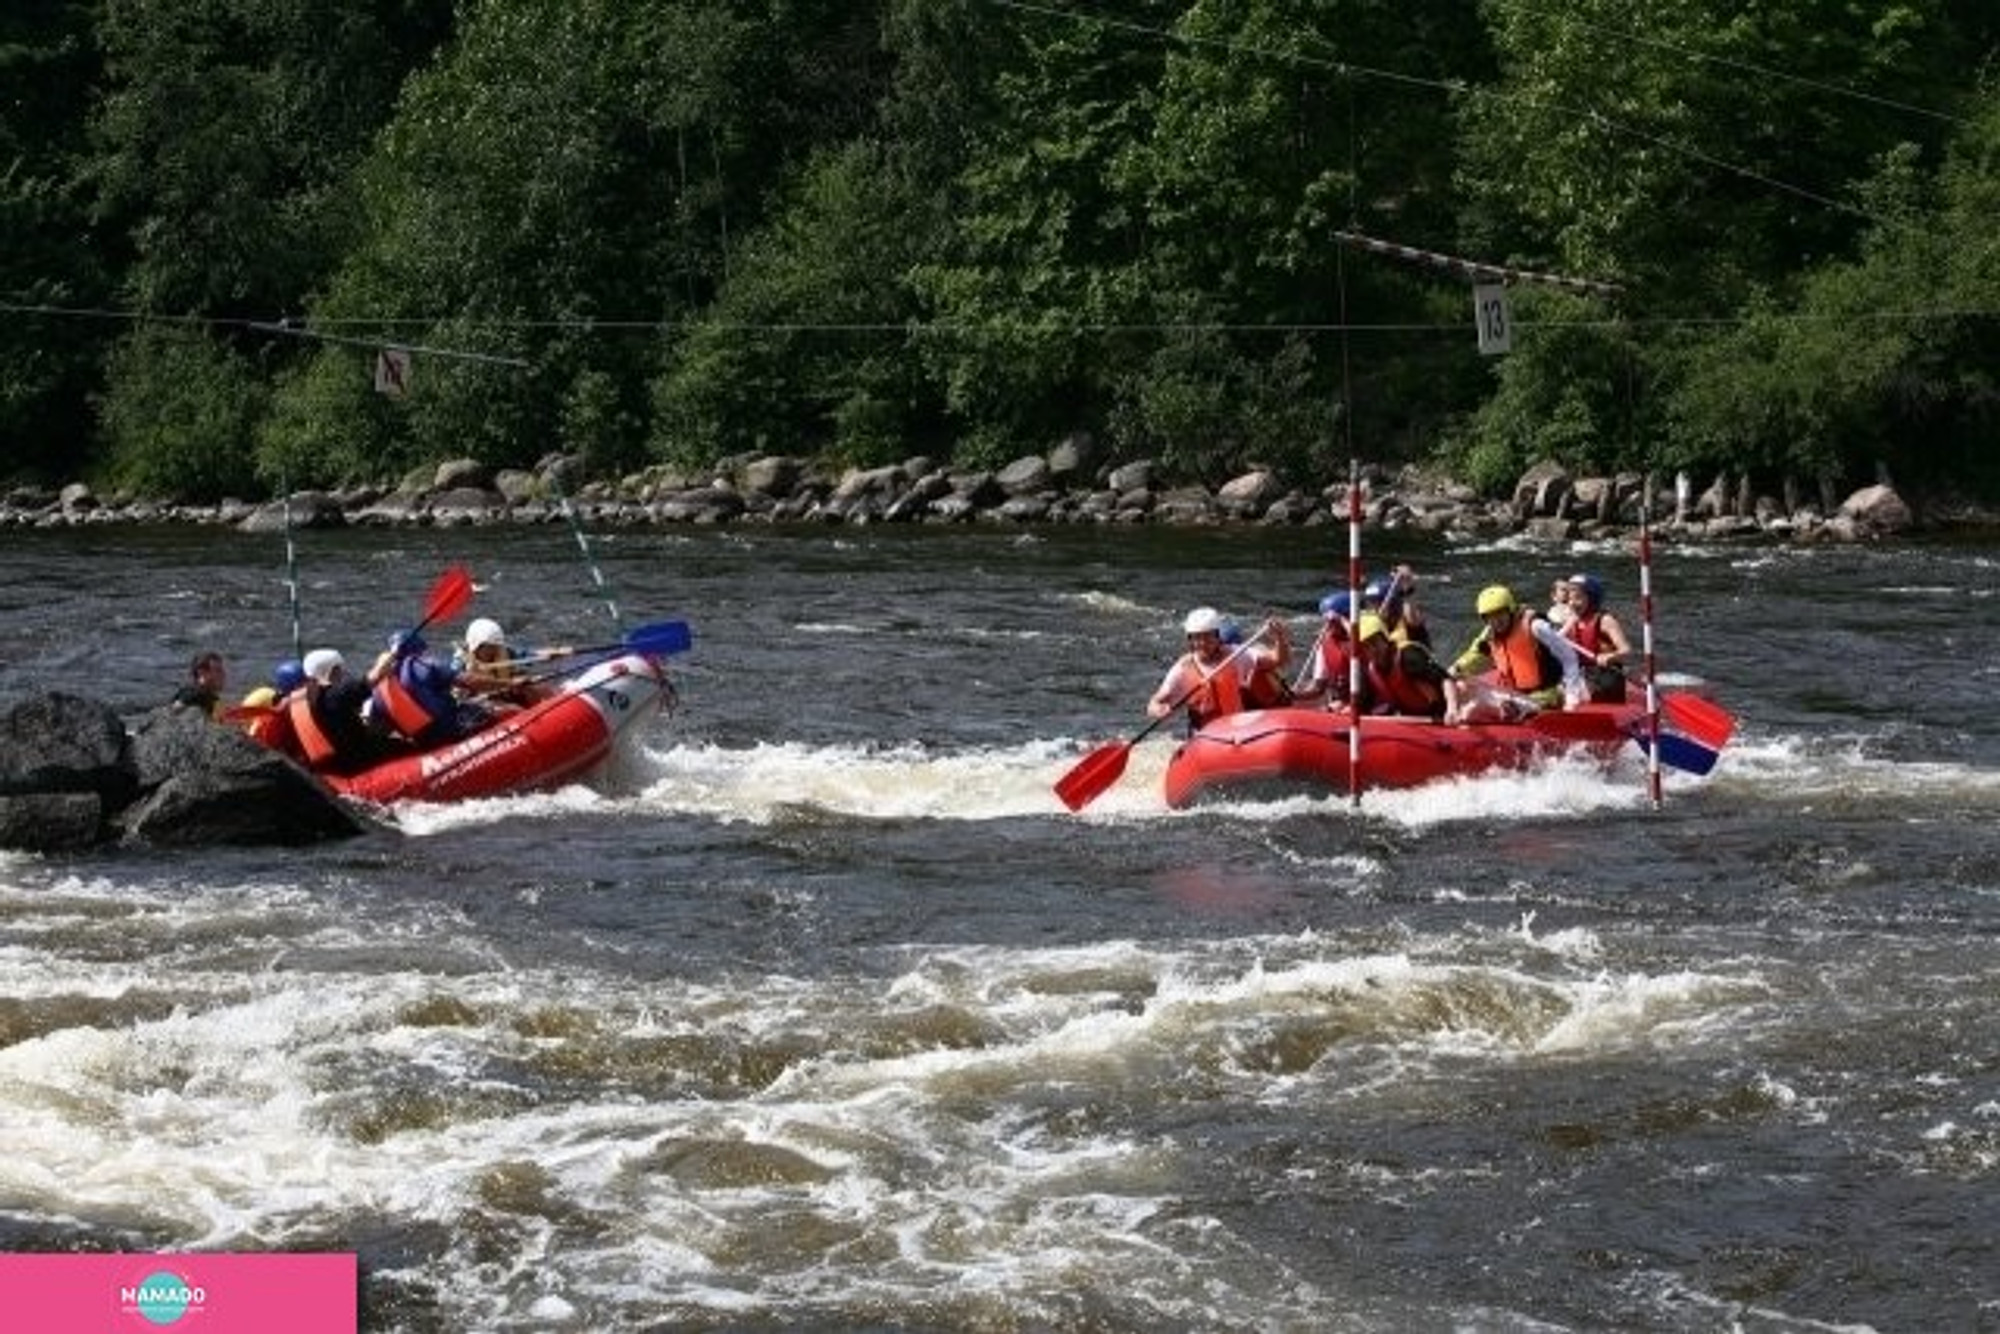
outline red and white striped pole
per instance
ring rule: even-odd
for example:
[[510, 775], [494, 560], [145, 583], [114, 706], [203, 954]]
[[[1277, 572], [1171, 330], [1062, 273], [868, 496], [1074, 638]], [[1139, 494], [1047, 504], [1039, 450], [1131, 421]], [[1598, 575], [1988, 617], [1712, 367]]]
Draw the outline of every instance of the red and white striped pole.
[[1648, 786], [1650, 799], [1656, 810], [1662, 805], [1662, 780], [1660, 758], [1661, 714], [1657, 678], [1654, 631], [1654, 611], [1651, 574], [1650, 508], [1652, 477], [1648, 473], [1644, 480], [1640, 506], [1640, 532], [1639, 565], [1642, 641], [1646, 690], [1646, 708], [1648, 732]]
[[1360, 778], [1362, 665], [1360, 659], [1359, 622], [1362, 612], [1361, 592], [1362, 572], [1361, 558], [1362, 496], [1358, 459], [1350, 457], [1349, 513], [1349, 705], [1350, 709], [1349, 758], [1351, 803], [1358, 808], [1362, 795]]

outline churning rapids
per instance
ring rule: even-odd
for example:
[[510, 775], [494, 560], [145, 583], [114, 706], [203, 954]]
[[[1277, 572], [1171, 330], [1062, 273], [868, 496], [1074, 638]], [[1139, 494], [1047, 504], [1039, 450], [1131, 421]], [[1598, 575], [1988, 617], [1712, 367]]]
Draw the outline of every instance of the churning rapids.
[[[1091, 745], [1134, 734], [1190, 603], [1306, 615], [1345, 560], [1345, 531], [738, 529], [596, 533], [594, 549], [631, 622], [685, 617], [698, 641], [676, 670], [682, 704], [600, 788], [391, 814], [392, 830], [308, 851], [0, 858], [0, 1249], [355, 1250], [367, 1330], [2000, 1330], [2000, 545], [1818, 550], [1660, 545], [1656, 572], [1662, 669], [1703, 680], [1744, 722], [1711, 778], [1669, 777], [1663, 809], [1650, 809], [1636, 750], [1609, 775], [1575, 764], [1408, 793], [1164, 810], [1165, 728], [1139, 746], [1120, 785], [1075, 817], [1050, 787]], [[227, 650], [239, 694], [291, 646], [282, 543], [200, 530], [10, 531], [0, 554], [0, 703], [59, 686], [137, 710], [166, 698], [197, 647]], [[298, 534], [304, 634], [364, 657], [415, 610], [447, 564], [471, 565], [483, 612], [534, 642], [595, 642], [610, 624], [571, 534], [556, 528]], [[1637, 619], [1629, 549], [1418, 544], [1370, 535], [1370, 565], [1412, 560], [1442, 642], [1462, 641], [1477, 588], [1502, 578], [1533, 598], [1578, 566], [1604, 575], [1615, 607]]]

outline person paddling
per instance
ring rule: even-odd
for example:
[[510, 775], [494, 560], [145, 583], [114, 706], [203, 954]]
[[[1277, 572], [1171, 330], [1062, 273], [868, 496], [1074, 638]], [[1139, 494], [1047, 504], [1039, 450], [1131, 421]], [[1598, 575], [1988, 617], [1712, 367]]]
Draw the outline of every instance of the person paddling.
[[284, 705], [286, 699], [305, 683], [303, 664], [298, 659], [286, 659], [276, 665], [268, 682], [247, 693], [239, 704], [225, 713], [226, 720], [240, 722], [251, 739], [298, 759], [297, 746]]
[[519, 668], [524, 664], [569, 653], [568, 646], [519, 654], [509, 646], [499, 622], [485, 616], [469, 622], [463, 644], [454, 655], [451, 665], [458, 674], [455, 688], [463, 694], [475, 694], [493, 702], [519, 708], [551, 697], [556, 691], [546, 682], [523, 679]]
[[1361, 706], [1364, 713], [1427, 717], [1435, 720], [1444, 718], [1455, 700], [1455, 688], [1446, 670], [1435, 661], [1423, 643], [1397, 643], [1384, 620], [1371, 611], [1358, 618], [1356, 636], [1363, 662]]
[[322, 772], [349, 776], [402, 751], [393, 741], [374, 732], [362, 716], [370, 694], [368, 683], [351, 675], [339, 651], [322, 647], [307, 653], [302, 663], [306, 678], [304, 685], [287, 698], [284, 707], [295, 742], [307, 768]]
[[431, 656], [426, 641], [415, 631], [401, 631], [392, 636], [386, 650], [369, 671], [367, 678], [377, 716], [386, 719], [395, 732], [422, 750], [460, 739], [491, 718], [479, 704], [460, 700], [454, 690], [463, 675], [449, 663]]
[[[1231, 650], [1222, 642], [1225, 618], [1213, 608], [1204, 606], [1192, 610], [1183, 621], [1188, 651], [1173, 663], [1146, 707], [1150, 718], [1163, 719], [1185, 702], [1191, 732], [1213, 720], [1248, 708], [1246, 686], [1264, 650], [1253, 648], [1239, 653], [1231, 662]], [[1271, 632], [1269, 622], [1258, 637]]]

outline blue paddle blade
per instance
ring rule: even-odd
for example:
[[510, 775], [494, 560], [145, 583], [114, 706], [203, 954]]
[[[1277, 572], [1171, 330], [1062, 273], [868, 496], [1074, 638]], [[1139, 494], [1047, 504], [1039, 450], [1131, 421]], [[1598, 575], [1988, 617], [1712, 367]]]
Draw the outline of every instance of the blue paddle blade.
[[[1683, 736], [1663, 731], [1659, 737], [1659, 758], [1662, 765], [1700, 776], [1710, 774], [1719, 757], [1719, 752]], [[1642, 732], [1633, 734], [1633, 741], [1643, 751], [1648, 749], [1647, 736]]]
[[627, 650], [652, 655], [664, 655], [689, 651], [693, 644], [692, 630], [685, 621], [668, 621], [636, 627], [624, 636], [623, 645]]

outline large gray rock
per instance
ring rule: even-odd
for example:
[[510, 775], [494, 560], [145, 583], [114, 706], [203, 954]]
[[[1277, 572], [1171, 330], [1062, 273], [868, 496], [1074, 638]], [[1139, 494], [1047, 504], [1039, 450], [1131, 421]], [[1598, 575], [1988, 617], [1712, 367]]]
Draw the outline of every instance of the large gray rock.
[[185, 711], [160, 711], [151, 716], [134, 737], [133, 752], [141, 786], [150, 793], [124, 814], [122, 823], [129, 835], [160, 845], [297, 845], [362, 833], [366, 827], [323, 783], [285, 757], [261, 745], [234, 727], [221, 726]]
[[1046, 459], [1039, 455], [1028, 455], [1016, 459], [1001, 469], [995, 479], [1004, 494], [1010, 497], [1028, 496], [1044, 490], [1050, 485], [1052, 474]]
[[288, 528], [297, 530], [340, 527], [346, 523], [346, 517], [342, 502], [332, 494], [316, 491], [300, 491], [291, 495], [288, 502], [282, 499], [265, 503], [255, 509], [237, 525], [242, 532], [264, 534], [283, 532]]
[[0, 795], [63, 793], [92, 793], [114, 810], [132, 801], [141, 785], [126, 730], [116, 713], [102, 703], [57, 691], [22, 702], [0, 717]]
[[1047, 457], [1050, 480], [1058, 488], [1069, 489], [1089, 482], [1100, 465], [1103, 452], [1092, 435], [1087, 432], [1077, 431], [1067, 436], [1052, 448]]
[[0, 796], [0, 847], [39, 853], [50, 853], [83, 850], [104, 840], [106, 829], [104, 801], [94, 793], [34, 793], [21, 795]]
[[362, 821], [314, 776], [237, 730], [187, 710], [162, 709], [151, 715], [134, 735], [108, 706], [76, 696], [54, 693], [24, 701], [0, 717], [0, 846], [45, 853], [86, 848], [122, 833], [147, 842], [176, 846], [221, 844], [289, 846], [363, 832]]
[[1513, 500], [1516, 512], [1524, 520], [1540, 517], [1563, 517], [1570, 498], [1571, 480], [1566, 470], [1553, 461], [1543, 460], [1531, 465], [1516, 483]]
[[488, 490], [492, 484], [492, 470], [477, 459], [463, 457], [442, 462], [437, 465], [430, 482], [430, 490], [443, 493], [461, 489], [472, 490]]
[[1845, 500], [1840, 508], [1840, 514], [1854, 522], [1861, 530], [1876, 533], [1894, 533], [1904, 531], [1912, 525], [1912, 514], [1909, 507], [1891, 486], [1876, 484], [1856, 491]]
[[1264, 469], [1257, 469], [1239, 476], [1223, 484], [1217, 493], [1217, 498], [1223, 507], [1235, 515], [1260, 515], [1284, 493], [1283, 485], [1273, 473]]

